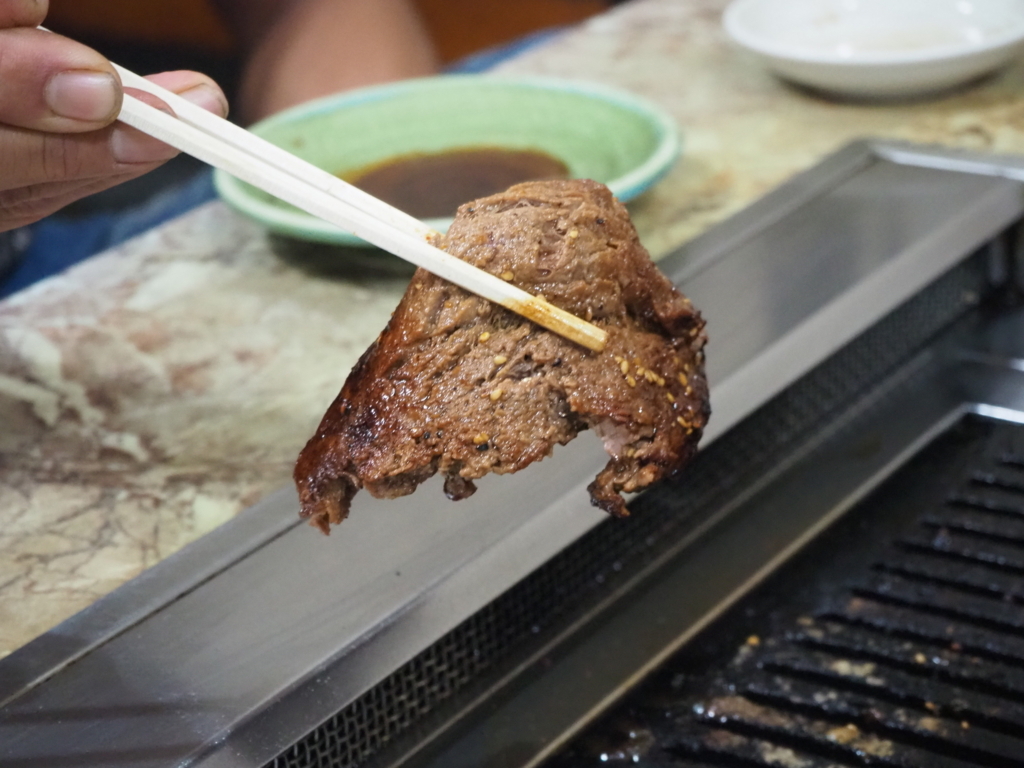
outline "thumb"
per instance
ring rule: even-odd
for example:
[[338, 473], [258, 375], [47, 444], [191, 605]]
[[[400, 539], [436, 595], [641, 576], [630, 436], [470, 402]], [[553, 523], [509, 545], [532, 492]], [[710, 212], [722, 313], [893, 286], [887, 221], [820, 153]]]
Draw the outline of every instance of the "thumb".
[[111, 123], [119, 113], [122, 97], [121, 83], [111, 64], [98, 53], [85, 46], [55, 34], [35, 29], [0, 29], [0, 123], [43, 132], [73, 133], [97, 130]]

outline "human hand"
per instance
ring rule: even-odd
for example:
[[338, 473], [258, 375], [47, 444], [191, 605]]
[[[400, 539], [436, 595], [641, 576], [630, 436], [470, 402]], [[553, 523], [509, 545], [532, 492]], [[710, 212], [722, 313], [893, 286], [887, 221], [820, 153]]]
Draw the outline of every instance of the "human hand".
[[[35, 28], [44, 21], [49, 0], [0, 0], [0, 232], [27, 225], [78, 199], [146, 173], [178, 154], [173, 148], [116, 121], [124, 92], [113, 66], [97, 52], [64, 37]], [[168, 72], [148, 78], [217, 115], [227, 115], [227, 101], [217, 84], [203, 75], [192, 72]], [[159, 99], [138, 90], [125, 89], [130, 94], [168, 112], [173, 111]]]

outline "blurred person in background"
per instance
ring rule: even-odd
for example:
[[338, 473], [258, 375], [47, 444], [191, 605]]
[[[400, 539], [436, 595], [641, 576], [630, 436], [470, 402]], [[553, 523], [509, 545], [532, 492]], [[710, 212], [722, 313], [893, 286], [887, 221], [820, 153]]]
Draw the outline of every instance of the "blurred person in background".
[[[138, 73], [170, 70], [151, 78], [217, 114], [227, 114], [227, 100], [215, 80], [232, 96], [234, 120], [246, 124], [303, 101], [355, 87], [431, 74], [474, 51], [548, 27], [567, 25], [605, 9], [607, 0], [521, 0], [513, 5], [499, 0], [48, 0], [0, 0], [0, 298], [213, 198], [211, 179], [192, 158], [180, 158], [151, 175], [177, 152], [114, 121], [121, 102], [121, 87], [108, 61], [96, 49]], [[461, 71], [476, 71], [540, 38], [530, 37], [506, 49], [463, 61]], [[69, 38], [33, 29], [44, 21], [50, 29]]]
[[153, 60], [175, 58], [213, 64], [231, 83], [240, 80], [233, 99], [235, 118], [246, 124], [308, 99], [364, 85], [432, 74], [438, 70], [438, 58], [423, 20], [412, 0], [117, 0], [50, 0], [50, 27], [112, 53], [127, 46], [147, 47]]

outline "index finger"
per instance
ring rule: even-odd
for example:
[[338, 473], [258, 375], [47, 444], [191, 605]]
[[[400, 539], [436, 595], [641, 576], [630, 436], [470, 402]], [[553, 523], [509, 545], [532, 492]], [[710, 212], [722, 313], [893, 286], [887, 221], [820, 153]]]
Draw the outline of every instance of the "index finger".
[[48, 11], [48, 0], [0, 0], [0, 29], [4, 29], [16, 27], [35, 27], [43, 23]]

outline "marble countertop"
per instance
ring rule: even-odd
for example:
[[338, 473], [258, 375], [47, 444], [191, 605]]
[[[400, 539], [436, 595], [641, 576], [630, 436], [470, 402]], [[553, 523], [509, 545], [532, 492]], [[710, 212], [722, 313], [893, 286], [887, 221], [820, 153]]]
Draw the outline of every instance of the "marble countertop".
[[[289, 481], [292, 462], [358, 356], [384, 325], [408, 282], [402, 270], [327, 272], [317, 266], [345, 257], [332, 251], [290, 251], [216, 202], [0, 303], [0, 657], [19, 647]], [[501, 66], [499, 71], [593, 80], [637, 92], [662, 106], [677, 119], [684, 133], [684, 157], [660, 185], [630, 206], [642, 238], [655, 257], [666, 254], [854, 138], [875, 136], [1004, 153], [1024, 153], [1024, 63], [937, 100], [876, 105], [837, 102], [781, 84], [726, 40], [718, 22], [726, 0], [635, 0]]]

